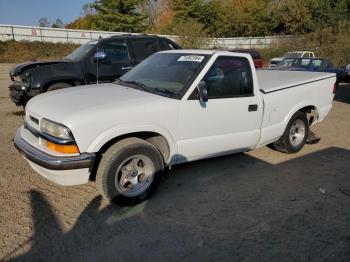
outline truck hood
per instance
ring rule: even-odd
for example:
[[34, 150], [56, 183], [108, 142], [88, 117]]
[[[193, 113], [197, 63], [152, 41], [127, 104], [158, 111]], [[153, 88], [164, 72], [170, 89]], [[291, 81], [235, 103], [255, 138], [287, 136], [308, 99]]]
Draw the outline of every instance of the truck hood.
[[68, 61], [61, 60], [59, 61], [32, 61], [19, 64], [18, 64], [14, 66], [10, 69], [10, 74], [13, 75], [17, 75], [21, 74], [26, 70], [27, 70], [31, 68], [50, 65], [61, 63], [67, 63]]
[[131, 131], [135, 132], [140, 131], [157, 132], [163, 134], [168, 133], [168, 128], [176, 130], [177, 126], [177, 117], [180, 100], [164, 97], [124, 86], [108, 83], [110, 84], [92, 85], [69, 88], [61, 90], [53, 91], [37, 96], [30, 100], [26, 107], [26, 118], [29, 119], [28, 115], [38, 118], [45, 118], [62, 124], [70, 128], [78, 145], [81, 152], [87, 152], [92, 144], [100, 139], [108, 137], [111, 139], [117, 136], [114, 129], [125, 130], [131, 127]]
[[81, 118], [82, 116], [103, 115], [109, 112], [113, 112], [114, 116], [120, 112], [125, 113], [129, 108], [133, 108], [149, 106], [159, 103], [165, 103], [171, 101], [179, 101], [132, 88], [119, 85], [112, 83], [106, 83], [106, 84], [79, 86], [48, 92], [35, 97], [28, 102], [26, 109], [27, 112], [32, 112], [36, 115], [70, 126], [75, 122], [76, 118]]

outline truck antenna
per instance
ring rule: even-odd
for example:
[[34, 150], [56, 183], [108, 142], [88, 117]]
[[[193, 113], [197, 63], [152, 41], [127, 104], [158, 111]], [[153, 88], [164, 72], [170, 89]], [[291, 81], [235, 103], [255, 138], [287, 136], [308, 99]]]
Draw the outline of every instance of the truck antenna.
[[[96, 79], [97, 77], [96, 83], [98, 86], [99, 82], [99, 58], [97, 55], [96, 70]], [[98, 39], [98, 41], [99, 43], [102, 38], [101, 34]], [[99, 52], [98, 45], [97, 43], [97, 47], [96, 51], [97, 53]]]
[[[99, 58], [97, 55], [96, 68], [96, 79], [97, 77], [96, 82], [97, 86], [99, 83]], [[96, 50], [98, 54], [99, 51], [98, 47], [98, 45]]]

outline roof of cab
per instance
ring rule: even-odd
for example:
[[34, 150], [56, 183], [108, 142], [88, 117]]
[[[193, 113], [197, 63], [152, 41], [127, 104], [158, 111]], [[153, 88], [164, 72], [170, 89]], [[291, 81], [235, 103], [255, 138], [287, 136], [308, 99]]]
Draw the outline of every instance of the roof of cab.
[[168, 50], [158, 52], [160, 53], [171, 53], [190, 54], [194, 54], [211, 55], [215, 54], [226, 55], [235, 56], [233, 55], [238, 55], [246, 57], [246, 56], [250, 56], [249, 54], [245, 53], [232, 52], [228, 51], [214, 50], [207, 50], [189, 49], [181, 49], [179, 50]]
[[179, 49], [177, 50], [168, 50], [157, 52], [160, 53], [173, 53], [182, 54], [205, 55], [213, 55], [215, 54], [221, 56], [229, 56], [244, 57], [248, 59], [251, 58], [251, 55], [247, 53], [242, 53], [226, 51], [214, 50], [206, 50], [188, 49]]

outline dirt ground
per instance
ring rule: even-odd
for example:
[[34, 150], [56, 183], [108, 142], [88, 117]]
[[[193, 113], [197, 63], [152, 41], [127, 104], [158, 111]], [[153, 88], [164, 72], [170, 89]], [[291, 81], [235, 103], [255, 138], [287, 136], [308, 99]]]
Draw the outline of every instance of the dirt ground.
[[13, 105], [8, 98], [9, 64], [0, 64], [0, 169], [0, 260], [23, 261], [350, 261], [350, 196], [345, 194], [345, 190], [350, 190], [350, 86], [340, 86], [332, 111], [326, 120], [313, 129], [321, 139], [320, 143], [307, 146], [296, 155], [286, 155], [265, 147], [248, 153], [233, 155], [176, 166], [164, 180], [156, 194], [150, 200], [133, 207], [119, 207], [109, 205], [99, 197], [92, 182], [84, 186], [70, 187], [60, 187], [52, 184], [34, 172], [13, 147], [11, 139], [22, 122], [22, 109]]

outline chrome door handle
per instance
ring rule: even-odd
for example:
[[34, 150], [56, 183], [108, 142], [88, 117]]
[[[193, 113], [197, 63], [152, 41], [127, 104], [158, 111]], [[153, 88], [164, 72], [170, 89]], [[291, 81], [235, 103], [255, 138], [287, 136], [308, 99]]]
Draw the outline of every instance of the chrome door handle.
[[133, 68], [132, 66], [124, 66], [126, 67], [122, 67], [121, 70], [129, 70]]

